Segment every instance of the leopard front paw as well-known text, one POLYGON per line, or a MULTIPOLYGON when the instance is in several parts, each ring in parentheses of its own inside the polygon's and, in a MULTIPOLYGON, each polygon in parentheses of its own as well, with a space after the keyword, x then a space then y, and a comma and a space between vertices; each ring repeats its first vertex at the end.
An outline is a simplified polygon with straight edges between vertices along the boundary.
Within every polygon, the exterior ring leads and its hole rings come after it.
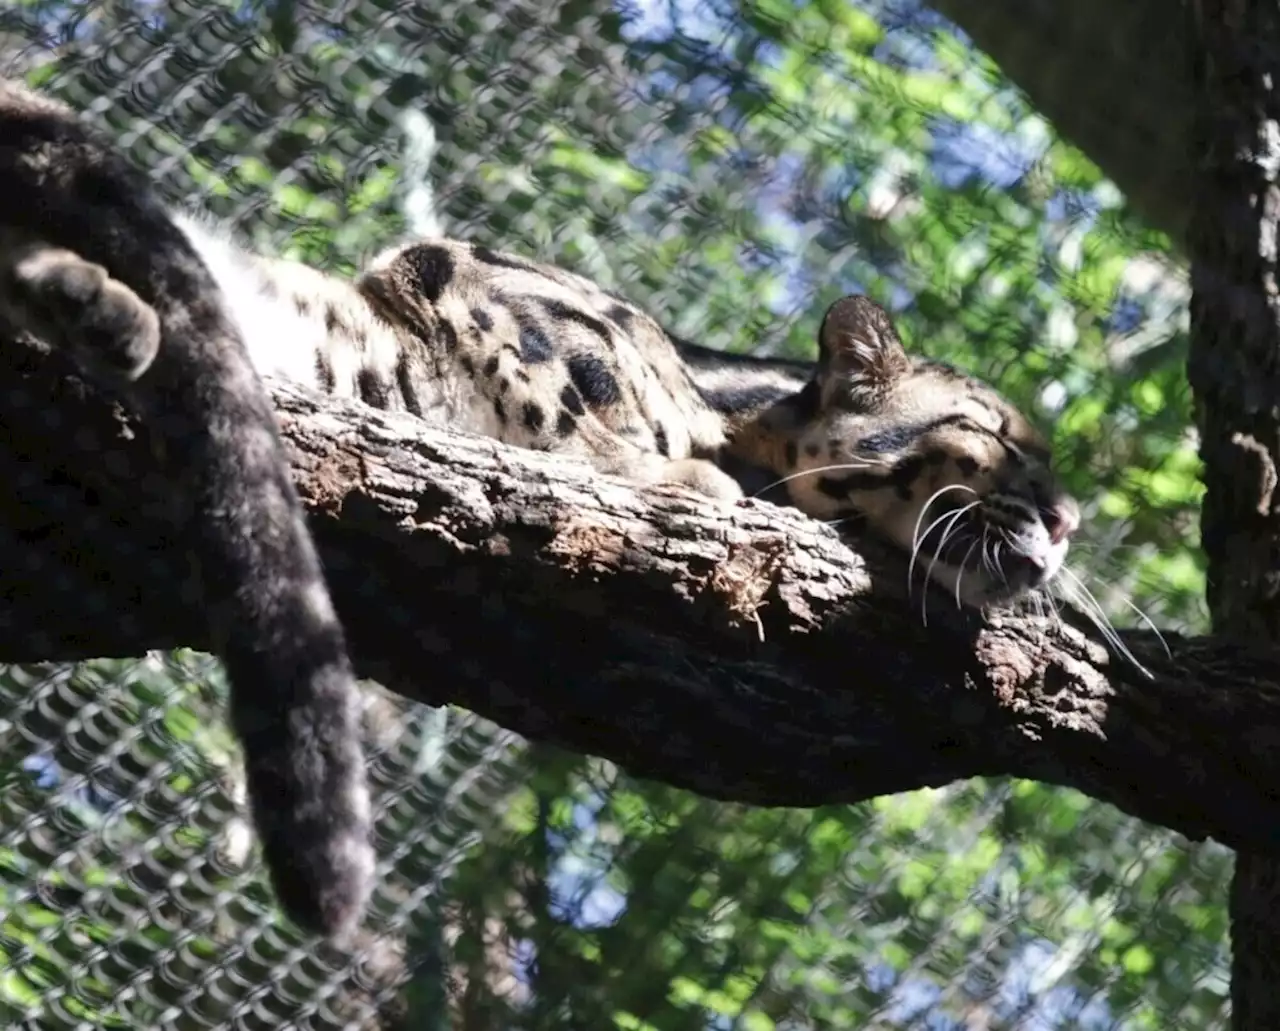
POLYGON ((662 470, 662 480, 684 485, 715 500, 739 501, 744 495, 739 483, 713 463, 703 459, 690 458, 669 461, 662 470))

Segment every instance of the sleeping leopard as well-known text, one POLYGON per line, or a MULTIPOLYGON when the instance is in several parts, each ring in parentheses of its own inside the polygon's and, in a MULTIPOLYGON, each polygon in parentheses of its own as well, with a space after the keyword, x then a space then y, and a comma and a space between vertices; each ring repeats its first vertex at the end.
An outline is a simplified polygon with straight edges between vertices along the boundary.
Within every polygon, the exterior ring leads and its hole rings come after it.
POLYGON ((1044 585, 1058 572, 1080 519, 1078 507, 1055 480, 1046 443, 1023 415, 988 384, 938 362, 907 353, 886 311, 866 296, 847 296, 829 307, 819 327, 817 363, 732 355, 676 338, 640 307, 576 274, 486 246, 443 238, 419 240, 381 253, 354 281, 246 251, 225 231, 194 214, 175 216, 222 288, 258 371, 514 445, 581 458, 600 470, 646 484, 670 482, 725 501, 743 497, 744 487, 777 484, 773 497, 821 520, 857 522, 918 556, 917 567, 971 608, 1006 602, 1044 585))
POLYGON ((178 493, 187 498, 211 633, 231 677, 231 719, 244 749, 250 799, 277 897, 294 920, 341 945, 360 919, 375 877, 370 811, 359 742, 358 697, 346 648, 260 376, 269 375, 518 446, 576 457, 642 484, 672 483, 728 503, 743 496, 744 485, 773 486, 775 497, 820 520, 857 521, 920 558, 919 570, 972 608, 1007 602, 1047 584, 1061 569, 1080 511, 1054 478, 1044 442, 1019 412, 982 381, 905 351, 887 313, 866 297, 845 297, 827 309, 819 330, 817 363, 728 355, 676 338, 639 307, 568 271, 472 243, 428 238, 386 251, 354 281, 252 253, 202 217, 165 211, 148 180, 67 108, 16 83, 0 81, 0 323, 9 342, 35 342, 66 350, 85 374, 153 419, 178 493))

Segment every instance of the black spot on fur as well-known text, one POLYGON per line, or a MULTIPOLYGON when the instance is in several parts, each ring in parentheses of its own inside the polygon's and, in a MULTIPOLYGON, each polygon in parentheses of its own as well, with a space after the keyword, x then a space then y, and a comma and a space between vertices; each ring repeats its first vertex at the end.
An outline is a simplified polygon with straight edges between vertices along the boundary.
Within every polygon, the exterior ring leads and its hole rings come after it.
POLYGON ((539 270, 534 266, 510 256, 498 253, 485 246, 474 244, 472 248, 472 252, 476 259, 491 266, 515 269, 540 274, 539 270))
POLYGON ((439 338, 447 352, 452 352, 457 349, 458 341, 458 336, 456 330, 451 323, 445 320, 441 320, 436 326, 439 336, 439 338))
POLYGON ((497 390, 500 395, 505 395, 510 389, 510 381, 505 377, 503 377, 498 380, 497 390))
POLYGON ((327 356, 322 352, 316 352, 316 372, 319 384, 324 392, 333 392, 336 387, 336 377, 327 356))
POLYGON ((799 393, 795 395, 791 405, 800 421, 805 422, 816 419, 821 408, 821 387, 818 379, 810 379, 799 393))
POLYGON ((870 434, 858 441, 857 448, 859 452, 871 454, 882 454, 900 450, 910 444, 913 439, 918 435, 918 428, 914 426, 905 426, 899 425, 870 434))
POLYGON ((817 489, 827 497, 837 500, 846 500, 852 493, 878 489, 884 485, 884 481, 878 476, 863 472, 856 472, 841 477, 823 476, 817 477, 817 489))
POLYGON ((606 317, 615 322, 618 326, 624 330, 629 329, 631 323, 635 316, 633 312, 628 308, 621 305, 616 305, 609 308, 605 313, 606 317))
POLYGON ((963 475, 970 476, 976 474, 979 468, 979 463, 974 459, 968 456, 961 456, 956 459, 956 464, 958 468, 963 475))
POLYGON ((925 460, 919 456, 910 456, 901 460, 886 473, 876 473, 857 471, 836 477, 826 476, 819 477, 817 486, 820 491, 829 497, 840 500, 845 499, 855 492, 877 491, 892 488, 901 495, 903 488, 909 489, 919 474, 925 460))
POLYGON ((494 324, 492 318, 487 311, 478 307, 471 310, 471 314, 474 321, 479 329, 484 332, 488 332, 492 330, 494 324))
POLYGON ((664 427, 660 425, 656 425, 653 429, 656 449, 663 457, 670 457, 670 448, 668 435, 664 427))
POLYGON ((311 309, 310 299, 304 295, 294 295, 293 300, 296 312, 301 316, 308 316, 311 309))
POLYGON ((413 271, 417 286, 427 300, 437 303, 452 280, 455 272, 455 263, 452 255, 446 248, 429 244, 412 247, 403 256, 413 271))
POLYGON ((331 304, 325 306, 324 315, 324 322, 327 333, 346 332, 346 328, 342 323, 341 316, 335 305, 331 304))
MULTIPOLYGON (((768 406, 787 398, 787 389, 772 385, 758 384, 745 384, 741 385, 730 385, 714 389, 697 388, 705 403, 715 411, 726 414, 754 411, 768 406)), ((799 399, 800 395, 793 395, 787 403, 799 399)))
MULTIPOLYGON (((1002 497, 998 494, 992 494, 985 499, 985 503, 988 510, 1015 517, 1015 521, 1023 521, 1032 513, 1029 507, 1012 498, 1002 497)), ((1002 484, 1000 489, 1005 489, 1002 484)))
POLYGON ((582 400, 575 387, 567 383, 560 393, 560 400, 565 409, 575 417, 583 415, 585 410, 582 400))
POLYGON ((531 364, 549 361, 553 356, 553 348, 550 340, 540 328, 528 320, 520 320, 519 339, 522 360, 531 364))
POLYGON ((869 435, 858 442, 858 450, 863 453, 882 454, 903 449, 920 436, 944 426, 967 421, 967 417, 961 414, 955 413, 926 422, 893 426, 869 435))
POLYGON ((515 372, 515 377, 525 384, 529 384, 531 382, 530 377, 526 370, 519 368, 515 372))
POLYGON ((556 433, 561 437, 565 437, 572 433, 576 426, 576 419, 569 411, 561 410, 557 418, 556 433))
POLYGON ((785 446, 785 463, 789 469, 794 468, 798 460, 798 450, 795 441, 788 441, 785 446))
POLYGON ((499 363, 499 359, 497 355, 493 355, 487 359, 482 369, 483 373, 486 377, 492 377, 497 371, 499 363))
POLYGON ((389 392, 385 383, 370 369, 363 368, 358 371, 356 378, 357 393, 361 400, 374 407, 386 408, 389 400, 389 392))
POLYGON ((505 425, 507 421, 507 416, 505 406, 501 398, 493 398, 493 408, 496 416, 501 423, 505 425))
POLYGON ((469 354, 463 353, 459 358, 459 362, 467 376, 474 377, 475 373, 475 365, 473 360, 469 354))
POLYGON ((543 411, 535 402, 528 402, 524 405, 522 414, 525 427, 532 432, 536 432, 540 431, 544 424, 545 418, 543 411))
POLYGON ((811 442, 805 446, 805 453, 810 457, 815 457, 819 454, 820 448, 818 444, 811 442))
POLYGON ((604 343, 610 343, 612 338, 609 328, 599 319, 577 308, 558 300, 552 299, 539 298, 538 302, 548 314, 557 319, 573 322, 584 327, 600 338, 604 343))
POLYGON ((414 385, 414 380, 407 353, 402 353, 397 360, 395 372, 398 387, 402 398, 408 411, 413 414, 420 416, 424 413, 414 385))
POLYGON ((567 364, 570 378, 587 405, 593 407, 601 407, 617 403, 621 398, 621 391, 617 380, 601 359, 588 353, 580 353, 569 358, 567 364))

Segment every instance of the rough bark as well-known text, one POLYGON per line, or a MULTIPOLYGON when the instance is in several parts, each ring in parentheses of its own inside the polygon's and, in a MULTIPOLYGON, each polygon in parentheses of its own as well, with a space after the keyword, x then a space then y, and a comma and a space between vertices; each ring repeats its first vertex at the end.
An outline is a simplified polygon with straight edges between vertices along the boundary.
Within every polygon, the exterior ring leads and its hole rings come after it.
MULTIPOLYGON (((760 502, 721 508, 672 489, 643 493, 575 465, 476 438, 422 430, 414 421, 272 385, 358 665, 364 674, 411 698, 465 706, 535 740, 607 757, 638 773, 720 798, 763 804, 809 805, 853 801, 979 774, 1012 774, 1075 787, 1184 834, 1280 854, 1280 795, 1272 756, 1280 739, 1280 652, 1170 637, 1171 659, 1148 634, 1125 635, 1153 680, 1076 630, 1013 615, 984 625, 959 613, 944 594, 930 597, 928 627, 921 624, 919 599, 903 604, 904 562, 865 543, 856 553, 828 527, 760 502)), ((25 661, 137 654, 148 648, 209 645, 186 566, 152 499, 160 492, 143 434, 127 440, 110 408, 75 395, 47 368, 18 389, 0 390, 0 420, 10 432, 0 451, 0 472, 14 488, 0 523, 0 660, 25 661)))
POLYGON ((1186 55, 1187 26, 1180 0, 1129 0, 1119 4, 1105 0, 930 0, 930 5, 963 29, 1000 67, 1062 135, 1084 151, 1119 186, 1134 207, 1154 226, 1171 234, 1178 243, 1185 242, 1188 218, 1195 196, 1191 145, 1196 95, 1186 55))
MULTIPOLYGON (((1277 305, 1277 233, 1280 229, 1280 191, 1274 182, 1280 147, 1276 134, 1280 112, 1275 79, 1280 70, 1280 6, 1273 0, 1197 0, 1191 6, 1193 54, 1202 107, 1196 128, 1200 203, 1191 207, 1192 279, 1190 378, 1196 395, 1207 489, 1202 514, 1202 538, 1209 565, 1209 605, 1216 629, 1247 641, 1273 643, 1280 640, 1280 508, 1275 497, 1280 443, 1280 309, 1277 305)), ((1233 944, 1232 1004, 1234 1027, 1240 1031, 1280 1028, 1280 859, 1244 848, 1239 852, 1230 898, 1233 944)))

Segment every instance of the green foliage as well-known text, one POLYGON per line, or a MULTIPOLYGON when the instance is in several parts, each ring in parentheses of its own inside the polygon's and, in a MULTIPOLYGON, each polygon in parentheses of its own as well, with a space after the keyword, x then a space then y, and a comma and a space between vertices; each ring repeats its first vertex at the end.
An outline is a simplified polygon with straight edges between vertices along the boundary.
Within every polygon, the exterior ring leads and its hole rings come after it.
MULTIPOLYGON (((174 200, 199 202, 264 248, 343 272, 435 210, 449 232, 562 262, 646 304, 676 332, 718 347, 809 356, 823 308, 844 292, 864 290, 894 309, 908 345, 989 376, 1045 425, 1090 529, 1075 566, 1113 619, 1130 619, 1129 600, 1164 625, 1202 625, 1203 566, 1194 544, 1199 475, 1184 376, 1185 275, 1167 240, 1139 223, 1091 161, 1054 136, 990 63, 909 3, 745 0, 627 6, 309 0, 283 3, 22 0, 0 19, 0 31, 58 46, 30 74, 97 119, 174 200)), ((403 708, 372 765, 384 805, 380 842, 391 871, 378 901, 379 925, 408 950, 410 1027, 445 1026, 449 1005, 467 1026, 693 1029, 1052 1027, 1217 1027, 1224 1010, 1227 858, 1220 848, 1192 848, 1075 793, 1029 783, 976 781, 860 805, 801 812, 726 806, 632 779, 603 763, 524 747, 479 721, 403 708)), ((267 917, 270 895, 251 862, 211 864, 237 789, 216 675, 193 657, 1 676, 0 1017, 41 1012, 50 1026, 221 1026, 257 984, 284 1010, 343 977, 288 949, 295 939, 267 917), (161 1016, 199 985, 200 1019, 161 1016), (29 760, 53 756, 62 778, 43 787, 29 760), (160 989, 121 993, 161 969, 160 989), (87 786, 112 793, 116 805, 84 797, 87 786)))

